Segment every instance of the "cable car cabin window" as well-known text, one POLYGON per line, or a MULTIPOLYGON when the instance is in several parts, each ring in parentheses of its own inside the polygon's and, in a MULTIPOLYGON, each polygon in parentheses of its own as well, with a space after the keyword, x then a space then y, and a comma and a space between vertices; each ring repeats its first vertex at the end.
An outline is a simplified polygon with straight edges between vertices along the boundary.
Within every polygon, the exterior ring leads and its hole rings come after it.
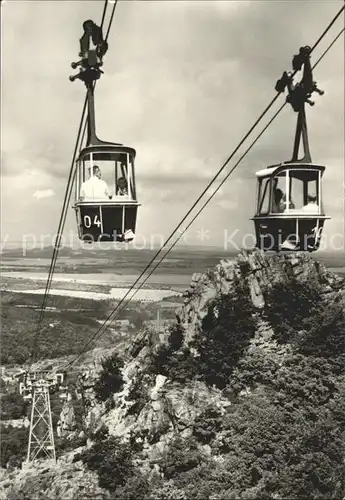
POLYGON ((299 170, 293 170, 288 172, 289 180, 290 202, 291 200, 290 206, 284 209, 288 211, 313 213, 317 214, 320 212, 319 208, 320 204, 319 197, 319 171, 309 171, 301 169, 299 170))
POLYGON ((109 153, 94 153, 86 156, 80 164, 79 175, 79 197, 80 201, 98 201, 119 202, 129 200, 135 200, 134 161, 130 154, 126 153, 115 154, 109 153))
POLYGON ((279 213, 283 212, 286 207, 285 203, 286 197, 285 193, 286 191, 286 174, 284 171, 282 174, 273 178, 272 183, 272 213, 279 213))
POLYGON ((304 199, 304 204, 303 211, 307 211, 311 212, 320 213, 321 205, 320 193, 319 184, 319 175, 315 180, 311 180, 306 183, 306 195, 304 199))
POLYGON ((289 180, 290 190, 290 200, 291 202, 289 207, 286 206, 285 209, 295 209, 299 210, 303 207, 304 203, 304 184, 302 180, 294 177, 290 172, 289 180))
POLYGON ((114 173, 114 161, 95 160, 93 159, 85 159, 83 162, 82 182, 80 188, 80 199, 83 201, 110 201, 114 193, 112 188, 114 173))
POLYGON ((261 214, 259 215, 267 214, 269 213, 270 205, 270 180, 269 178, 261 181, 259 189, 259 195, 258 214, 261 214))
POLYGON ((117 199, 125 199, 134 198, 130 194, 130 183, 131 173, 129 167, 129 159, 127 154, 122 154, 116 162, 115 174, 114 185, 114 192, 117 199))

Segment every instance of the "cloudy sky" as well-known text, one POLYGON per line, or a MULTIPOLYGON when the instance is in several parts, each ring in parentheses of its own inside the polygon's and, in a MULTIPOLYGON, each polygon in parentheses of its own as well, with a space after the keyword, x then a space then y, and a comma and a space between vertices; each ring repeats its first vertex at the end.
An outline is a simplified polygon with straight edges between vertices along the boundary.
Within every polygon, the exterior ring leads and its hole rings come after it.
MULTIPOLYGON (((125 144, 137 150, 137 194, 142 205, 138 219, 137 232, 144 236, 160 233, 166 236, 176 225, 275 94, 275 83, 285 69, 290 70, 292 57, 302 45, 312 45, 344 3, 340 0, 296 1, 218 1, 214 0, 170 1, 120 1, 117 6, 104 65, 105 73, 97 86, 96 106, 98 135, 103 139, 125 144)), ((4 0, 2 4, 2 163, 1 186, 2 240, 18 241, 26 234, 54 236, 58 224, 85 93, 82 82, 70 83, 68 77, 72 72, 70 62, 77 59, 83 20, 89 18, 100 22, 103 1, 4 0)), ((315 96, 316 106, 307 109, 312 159, 327 166, 324 178, 324 204, 326 212, 333 220, 326 222, 325 237, 344 233, 344 41, 343 35, 318 66, 314 76, 325 93, 323 97, 315 96)), ((207 244, 223 245, 225 229, 228 235, 237 232, 235 239, 240 242, 245 234, 253 232, 251 220, 255 203, 255 172, 269 164, 291 159, 296 114, 287 106, 188 232, 189 242, 197 244, 200 229, 209 230, 207 244)), ((320 55, 344 24, 343 14, 313 54, 313 62, 320 55)), ((75 231, 74 211, 70 208, 65 230, 67 235, 75 231)), ((283 102, 282 96, 266 120, 283 102)))

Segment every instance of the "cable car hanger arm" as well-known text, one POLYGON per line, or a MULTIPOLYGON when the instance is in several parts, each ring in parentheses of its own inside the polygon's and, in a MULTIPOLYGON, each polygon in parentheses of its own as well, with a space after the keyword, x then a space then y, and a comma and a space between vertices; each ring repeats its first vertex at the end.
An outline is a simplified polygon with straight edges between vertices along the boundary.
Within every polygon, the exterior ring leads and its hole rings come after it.
POLYGON ((275 91, 282 93, 287 89, 288 93, 286 100, 298 114, 292 158, 291 161, 293 162, 312 163, 309 144, 305 108, 305 102, 312 106, 315 104, 310 98, 314 92, 323 95, 324 91, 318 88, 316 83, 313 79, 313 74, 310 59, 311 49, 308 45, 300 48, 299 53, 293 57, 292 65, 294 73, 284 71, 283 76, 276 82, 275 91), (303 68, 303 75, 299 83, 293 84, 293 78, 294 74, 303 68), (298 160, 298 155, 301 137, 303 141, 304 154, 301 160, 298 160))

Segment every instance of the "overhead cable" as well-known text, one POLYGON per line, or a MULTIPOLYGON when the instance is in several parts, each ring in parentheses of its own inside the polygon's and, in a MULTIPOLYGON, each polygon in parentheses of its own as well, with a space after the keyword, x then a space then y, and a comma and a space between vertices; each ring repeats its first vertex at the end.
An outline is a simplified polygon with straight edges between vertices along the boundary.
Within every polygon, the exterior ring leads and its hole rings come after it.
MULTIPOLYGON (((186 231, 193 223, 233 172, 271 124, 282 110, 286 103, 282 105, 232 168, 213 193, 209 197, 186 227, 180 234, 177 239, 167 250, 150 271, 148 275, 140 285, 136 287, 142 278, 167 244, 185 221, 204 195, 205 195, 211 186, 228 164, 244 142, 276 100, 281 93, 277 93, 265 110, 255 122, 248 133, 244 137, 239 144, 224 163, 212 180, 207 186, 192 207, 156 253, 133 284, 113 310, 104 321, 100 327, 87 342, 82 351, 75 359, 68 363, 68 366, 75 362, 86 350, 91 343, 97 338, 112 321, 117 312, 121 312, 128 304, 162 262, 186 231), (126 301, 127 298, 134 289, 133 295, 126 301)), ((312 48, 313 51, 329 30, 344 9, 343 7, 324 31, 312 48)), ((327 53, 344 31, 344 28, 335 38, 313 66, 313 70, 327 53)), ((292 74, 295 75, 297 71, 292 74)))

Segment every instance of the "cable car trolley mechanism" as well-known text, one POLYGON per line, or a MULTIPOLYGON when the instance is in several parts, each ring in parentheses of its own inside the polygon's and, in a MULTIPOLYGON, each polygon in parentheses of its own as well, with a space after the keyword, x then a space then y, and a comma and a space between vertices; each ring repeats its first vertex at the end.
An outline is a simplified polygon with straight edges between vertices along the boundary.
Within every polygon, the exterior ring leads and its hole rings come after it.
POLYGON ((102 29, 90 20, 83 22, 84 34, 80 40, 80 52, 81 60, 72 64, 73 69, 80 67, 79 73, 69 77, 72 82, 79 79, 85 83, 87 90, 88 115, 87 120, 88 130, 86 146, 81 150, 77 159, 75 187, 75 203, 74 208, 76 212, 79 238, 86 242, 103 241, 109 241, 128 242, 133 240, 136 226, 137 209, 139 205, 136 195, 135 175, 134 164, 136 153, 134 149, 121 144, 102 141, 96 136, 94 93, 95 82, 99 79, 102 73, 102 59, 108 48, 107 42, 103 40, 102 29))
POLYGON ((292 74, 285 72, 274 88, 279 92, 284 92, 286 87, 288 91, 287 101, 298 115, 292 159, 269 167, 256 173, 257 179, 257 202, 256 213, 253 219, 256 232, 256 246, 264 250, 284 251, 315 251, 320 247, 321 235, 325 220, 330 218, 325 215, 322 203, 322 176, 326 167, 312 162, 309 145, 305 109, 305 102, 313 106, 314 102, 310 100, 312 93, 316 92, 323 96, 323 91, 319 90, 313 79, 310 57, 310 47, 301 47, 298 55, 293 57, 293 69, 297 71, 303 68, 303 75, 301 81, 294 86, 292 74), (303 143, 304 155, 300 160, 298 157, 301 138, 303 143))

